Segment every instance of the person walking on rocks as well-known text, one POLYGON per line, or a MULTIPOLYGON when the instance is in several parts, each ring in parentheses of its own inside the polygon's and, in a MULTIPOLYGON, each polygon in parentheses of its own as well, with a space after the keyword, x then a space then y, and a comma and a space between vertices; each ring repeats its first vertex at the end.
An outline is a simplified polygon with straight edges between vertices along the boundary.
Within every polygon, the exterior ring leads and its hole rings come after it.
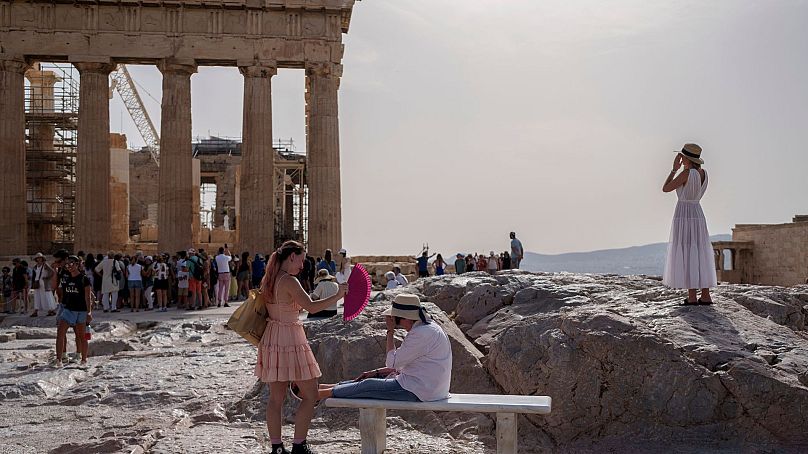
POLYGON ((511 269, 519 269, 524 256, 524 250, 521 242, 516 236, 516 232, 510 232, 509 236, 511 240, 510 242, 511 252, 511 269))
POLYGON ((87 366, 88 344, 85 335, 85 328, 92 320, 91 294, 92 290, 89 280, 82 271, 80 261, 77 256, 72 255, 67 258, 65 267, 68 273, 62 273, 57 291, 63 306, 58 318, 56 346, 56 367, 62 367, 62 358, 66 348, 66 334, 69 327, 73 328, 76 338, 76 345, 81 357, 81 366, 87 366))
POLYGON ((700 202, 707 188, 708 178, 706 171, 702 167, 703 161, 700 156, 703 151, 699 145, 688 143, 678 152, 673 163, 673 168, 666 179, 662 189, 666 193, 676 190, 678 199, 673 218, 663 279, 663 283, 669 287, 688 290, 688 297, 684 301, 684 305, 713 304, 709 289, 717 285, 714 256, 706 221, 700 202), (697 299, 697 289, 701 290, 700 298, 697 299), (676 172, 683 167, 683 171, 676 176, 676 172))
POLYGON ((339 285, 337 293, 321 301, 313 302, 295 277, 302 270, 305 253, 303 245, 295 241, 287 241, 270 256, 265 275, 261 284, 261 292, 268 311, 267 326, 258 347, 258 355, 255 374, 261 381, 268 384, 270 392, 267 408, 266 419, 272 446, 271 454, 289 454, 282 444, 281 433, 282 409, 286 394, 291 382, 295 382, 302 397, 295 419, 295 431, 291 454, 312 454, 306 439, 318 394, 317 380, 322 374, 309 345, 302 323, 298 317, 301 308, 315 314, 332 306, 347 293, 347 285, 339 285))

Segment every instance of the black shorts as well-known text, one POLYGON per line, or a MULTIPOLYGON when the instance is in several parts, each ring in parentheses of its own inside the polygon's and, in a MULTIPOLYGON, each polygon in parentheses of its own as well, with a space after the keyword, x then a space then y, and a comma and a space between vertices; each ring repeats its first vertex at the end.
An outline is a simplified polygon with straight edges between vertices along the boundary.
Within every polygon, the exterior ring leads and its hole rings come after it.
POLYGON ((156 279, 154 285, 154 289, 157 290, 167 290, 168 288, 168 280, 166 279, 156 279))
POLYGON ((419 277, 429 277, 429 275, 428 271, 420 271, 419 269, 419 274, 418 272, 419 277))

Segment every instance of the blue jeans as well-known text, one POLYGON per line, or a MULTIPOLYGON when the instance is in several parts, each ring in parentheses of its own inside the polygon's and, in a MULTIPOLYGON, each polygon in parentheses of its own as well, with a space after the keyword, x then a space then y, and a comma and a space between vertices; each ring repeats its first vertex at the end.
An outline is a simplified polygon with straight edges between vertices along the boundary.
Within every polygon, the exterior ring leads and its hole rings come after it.
POLYGON ((344 381, 339 383, 332 389, 333 397, 340 398, 373 399, 403 401, 420 402, 420 399, 410 391, 403 389, 395 378, 382 379, 376 378, 369 378, 361 381, 344 381))

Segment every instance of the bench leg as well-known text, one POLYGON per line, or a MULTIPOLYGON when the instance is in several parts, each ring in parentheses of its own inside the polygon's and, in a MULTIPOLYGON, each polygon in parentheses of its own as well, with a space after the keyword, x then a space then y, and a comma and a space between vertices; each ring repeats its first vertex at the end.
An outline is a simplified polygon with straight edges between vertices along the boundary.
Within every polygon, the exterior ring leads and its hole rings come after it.
POLYGON ((513 413, 497 413, 496 431, 497 437, 497 454, 513 454, 517 453, 517 414, 513 413))
POLYGON ((386 409, 377 409, 361 408, 359 425, 361 438, 361 454, 381 454, 386 448, 386 409))

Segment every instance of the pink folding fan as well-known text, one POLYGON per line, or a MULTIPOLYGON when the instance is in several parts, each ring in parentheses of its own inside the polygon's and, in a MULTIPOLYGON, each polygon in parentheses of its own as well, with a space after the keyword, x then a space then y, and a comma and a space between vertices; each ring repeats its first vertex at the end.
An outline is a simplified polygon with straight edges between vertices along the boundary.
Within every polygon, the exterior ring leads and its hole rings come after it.
POLYGON ((349 289, 344 298, 344 312, 343 317, 344 321, 349 321, 357 317, 367 305, 370 297, 372 284, 371 279, 367 271, 361 264, 356 264, 352 269, 347 282, 349 289))

